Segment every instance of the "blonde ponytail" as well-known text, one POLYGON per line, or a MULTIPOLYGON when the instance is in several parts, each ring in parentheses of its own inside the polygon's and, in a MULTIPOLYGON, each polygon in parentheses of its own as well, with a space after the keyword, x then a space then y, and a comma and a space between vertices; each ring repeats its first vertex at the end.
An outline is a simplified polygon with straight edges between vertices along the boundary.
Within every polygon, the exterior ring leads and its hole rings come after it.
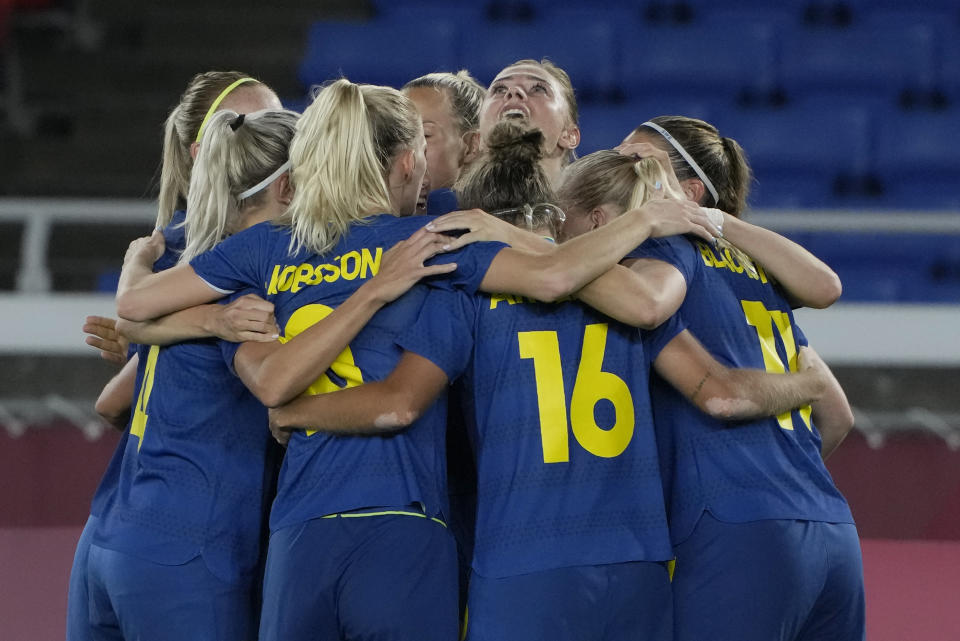
POLYGON ((241 221, 241 212, 246 208, 263 202, 263 191, 259 191, 242 200, 239 196, 271 176, 287 162, 290 143, 294 136, 298 114, 283 110, 267 110, 244 115, 228 110, 222 110, 213 115, 207 125, 189 184, 186 225, 186 246, 179 262, 187 262, 197 255, 213 247, 223 238, 238 231, 241 221))
POLYGON ((682 199, 682 195, 670 189, 665 173, 657 161, 651 158, 637 160, 613 150, 603 150, 584 156, 564 169, 558 194, 559 201, 568 216, 587 215, 595 208, 605 204, 615 205, 621 212, 638 207, 659 193, 668 197, 682 199))
POLYGON ((180 108, 178 105, 170 114, 165 121, 157 221, 156 226, 161 228, 169 224, 175 210, 186 207, 185 198, 189 185, 192 160, 190 156, 189 145, 185 147, 181 144, 180 135, 177 129, 177 121, 180 117, 180 108))
MULTIPOLYGON (((190 150, 197 137, 201 124, 214 102, 227 88, 241 80, 249 78, 248 74, 235 71, 211 71, 198 74, 192 78, 177 105, 170 113, 165 123, 158 203, 157 226, 162 227, 169 223, 175 211, 185 206, 193 161, 190 150)), ((240 84, 239 88, 260 85, 258 80, 248 84, 240 84)))
POLYGON ((347 231, 350 225, 374 214, 392 210, 387 177, 397 151, 411 148, 421 127, 419 116, 412 102, 395 89, 369 85, 359 85, 340 79, 321 89, 302 117, 290 149, 295 194, 285 218, 292 228, 291 254, 304 249, 320 255, 332 248, 347 231))

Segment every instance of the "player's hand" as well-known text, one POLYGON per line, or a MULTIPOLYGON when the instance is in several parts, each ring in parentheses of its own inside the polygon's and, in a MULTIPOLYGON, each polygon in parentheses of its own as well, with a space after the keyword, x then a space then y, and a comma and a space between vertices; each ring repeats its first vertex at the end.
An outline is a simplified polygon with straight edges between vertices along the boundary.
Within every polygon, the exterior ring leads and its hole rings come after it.
POLYGON ((678 179, 671 163, 668 152, 650 143, 642 142, 636 143, 627 143, 619 145, 614 149, 622 155, 637 159, 650 158, 654 159, 660 166, 667 180, 667 183, 671 190, 678 194, 683 193, 678 179))
POLYGON ((672 199, 659 199, 646 202, 639 208, 624 214, 634 216, 649 226, 650 232, 650 237, 662 237, 690 233, 698 236, 709 242, 713 242, 715 238, 722 237, 722 232, 714 225, 705 209, 690 201, 683 201, 672 199))
POLYGON ((214 324, 211 330, 214 335, 229 342, 243 342, 247 341, 264 342, 270 342, 277 339, 279 335, 279 331, 274 314, 274 304, 254 294, 249 294, 238 298, 225 306, 217 306, 214 324))
POLYGON ((85 343, 100 350, 100 357, 121 367, 127 362, 127 355, 129 342, 116 331, 116 319, 97 316, 87 316, 82 331, 89 335, 85 339, 85 343))
POLYGON ((277 442, 286 447, 292 435, 293 428, 291 428, 281 425, 279 420, 282 410, 281 408, 270 408, 268 413, 269 421, 269 427, 272 435, 277 442))
POLYGON ((152 267, 153 264, 163 255, 165 248, 165 240, 163 235, 160 230, 154 230, 150 236, 138 238, 130 243, 126 252, 124 259, 124 265, 137 263, 152 267))
POLYGON ((512 245, 516 244, 518 228, 506 221, 487 213, 480 209, 471 209, 452 212, 439 217, 427 225, 426 229, 438 232, 461 230, 467 232, 451 240, 448 251, 452 251, 474 242, 483 241, 497 241, 512 245))
POLYGON ((383 255, 377 275, 363 286, 375 292, 376 299, 383 303, 391 302, 406 292, 422 278, 455 271, 457 267, 456 263, 443 263, 427 266, 423 264, 434 256, 448 250, 444 248, 452 241, 450 237, 421 228, 407 239, 397 243, 383 255))

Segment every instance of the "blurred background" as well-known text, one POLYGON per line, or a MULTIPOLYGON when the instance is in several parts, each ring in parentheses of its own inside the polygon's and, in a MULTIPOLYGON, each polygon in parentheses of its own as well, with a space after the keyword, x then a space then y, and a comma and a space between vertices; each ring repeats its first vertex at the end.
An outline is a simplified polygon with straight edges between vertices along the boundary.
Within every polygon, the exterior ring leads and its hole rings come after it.
POLYGON ((112 296, 126 243, 152 229, 164 118, 194 73, 216 68, 248 71, 274 88, 290 108, 304 109, 311 86, 343 74, 352 80, 398 86, 426 72, 467 68, 484 84, 514 59, 548 57, 570 73, 580 103, 581 153, 614 146, 638 124, 656 115, 679 114, 704 118, 744 146, 756 174, 749 218, 794 238, 830 264, 843 278, 844 296, 829 311, 798 310, 798 321, 845 387, 856 414, 856 429, 829 462, 829 468, 853 507, 863 541, 870 641, 956 640, 960 628, 960 333, 960 2, 956 0, 779 0, 606 0, 601 5, 571 0, 393 0, 276 0, 271 3, 205 0, 0 0, 0 488, 0 639, 62 639, 67 573, 90 499, 118 437, 93 414, 93 401, 115 369, 83 343, 82 320, 89 314, 113 315, 112 296))

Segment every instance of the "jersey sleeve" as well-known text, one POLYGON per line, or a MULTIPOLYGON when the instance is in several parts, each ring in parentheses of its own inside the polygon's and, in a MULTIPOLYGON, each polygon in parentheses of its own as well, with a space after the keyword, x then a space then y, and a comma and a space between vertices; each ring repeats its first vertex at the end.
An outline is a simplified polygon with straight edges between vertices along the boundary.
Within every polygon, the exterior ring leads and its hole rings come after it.
POLYGON ((660 352, 670 341, 687 328, 679 312, 673 315, 658 327, 652 330, 640 330, 641 335, 644 345, 644 351, 651 363, 656 359, 660 352))
POLYGON ((672 265, 680 271, 688 286, 694 277, 698 258, 696 248, 683 236, 672 236, 661 238, 651 238, 625 256, 625 259, 634 259, 645 258, 659 260, 672 265))
POLYGON ((444 289, 460 289, 470 294, 476 293, 496 255, 509 245, 500 242, 488 241, 472 243, 453 252, 440 254, 430 260, 426 264, 440 264, 453 262, 457 263, 457 268, 453 273, 432 277, 426 281, 433 287, 444 289))
MULTIPOLYGON (((235 376, 237 376, 234 366, 234 359, 238 350, 243 343, 241 342, 231 342, 220 339, 218 343, 224 361, 229 371, 235 376)), ((219 304, 224 305, 230 304, 237 299, 248 294, 257 294, 258 292, 252 289, 245 289, 235 293, 218 301, 219 304)))
POLYGON ((263 262, 262 257, 267 251, 266 245, 269 240, 269 223, 262 223, 227 238, 212 249, 193 258, 190 263, 196 274, 212 288, 223 294, 229 294, 245 288, 254 288, 254 292, 260 292, 263 286, 261 272, 263 262))
POLYGON ((413 325, 400 335, 395 342, 403 349, 417 354, 431 361, 445 372, 450 382, 456 380, 466 369, 472 356, 474 341, 473 329, 475 325, 476 307, 472 296, 457 290, 431 288, 413 325))

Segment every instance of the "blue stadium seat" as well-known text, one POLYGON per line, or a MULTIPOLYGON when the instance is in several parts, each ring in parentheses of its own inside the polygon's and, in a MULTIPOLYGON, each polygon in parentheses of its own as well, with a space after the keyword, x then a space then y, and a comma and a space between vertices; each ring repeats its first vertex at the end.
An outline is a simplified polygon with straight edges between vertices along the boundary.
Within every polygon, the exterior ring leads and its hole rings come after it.
POLYGON ((639 125, 646 120, 660 115, 683 115, 710 121, 710 104, 702 100, 680 96, 656 95, 645 100, 633 101, 620 105, 588 105, 581 108, 580 115, 581 143, 576 152, 581 156, 600 149, 607 149, 617 146, 639 125))
POLYGON ((397 16, 366 23, 320 22, 312 24, 308 35, 307 50, 299 69, 299 78, 306 88, 344 75, 353 81, 394 86, 398 87, 414 77, 434 71, 455 71, 458 67, 458 32, 454 22, 439 20, 426 21, 415 16, 409 19, 397 16))
POLYGON ((769 167, 798 168, 832 174, 839 172, 862 174, 869 170, 871 149, 871 114, 865 109, 829 99, 812 98, 807 100, 798 100, 779 110, 743 112, 746 118, 730 129, 748 150, 755 161, 769 167))
POLYGON ((949 207, 960 208, 960 190, 957 185, 960 174, 960 155, 957 150, 957 142, 960 138, 960 107, 938 112, 906 112, 891 110, 887 112, 879 127, 875 162, 878 174, 884 182, 891 199, 906 207, 949 207))
POLYGON ((744 90, 764 91, 772 86, 775 77, 773 64, 773 31, 768 25, 756 24, 743 25, 740 21, 733 20, 727 23, 717 22, 684 27, 654 27, 648 24, 636 23, 629 29, 623 40, 627 48, 623 56, 622 79, 627 96, 643 95, 653 90, 679 91, 684 90, 701 95, 734 97, 744 90))
POLYGON ((933 30, 921 24, 906 26, 882 26, 870 27, 862 25, 848 29, 801 29, 785 33, 780 43, 779 79, 789 96, 803 96, 821 92, 854 93, 867 96, 872 95, 895 99, 901 91, 915 87, 920 79, 932 77, 937 64, 936 57, 937 38, 933 30))
POLYGON ((535 59, 548 58, 568 72, 580 98, 587 101, 611 98, 618 87, 617 66, 619 47, 616 36, 617 20, 624 19, 621 13, 614 11, 557 11, 551 12, 550 17, 531 23, 493 23, 479 24, 464 33, 464 61, 482 83, 489 83, 503 67, 517 60, 529 58, 535 59))
POLYGON ((862 232, 808 232, 801 234, 787 234, 831 266, 843 281, 843 302, 866 301, 909 302, 955 302, 960 296, 960 235, 943 235, 887 232, 866 230, 862 232))

